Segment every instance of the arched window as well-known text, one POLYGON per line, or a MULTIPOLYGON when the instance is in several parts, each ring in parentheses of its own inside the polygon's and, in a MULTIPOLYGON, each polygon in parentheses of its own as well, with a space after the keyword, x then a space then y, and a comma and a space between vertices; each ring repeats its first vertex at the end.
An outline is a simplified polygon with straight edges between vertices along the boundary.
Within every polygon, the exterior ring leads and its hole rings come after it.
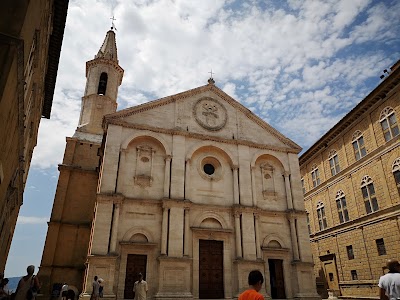
POLYGON ((366 151, 363 136, 361 132, 362 131, 357 130, 357 131, 353 133, 352 142, 354 152, 356 161, 357 161, 366 155, 366 151))
POLYGON ((108 77, 107 73, 103 72, 102 74, 101 72, 98 88, 98 94, 100 95, 104 95, 106 94, 106 90, 107 86, 108 77))
POLYGON ((320 200, 317 204, 317 213, 319 225, 319 229, 322 230, 326 229, 327 227, 327 222, 325 212, 324 205, 320 200))
POLYGON ((336 199, 335 197, 338 212, 340 223, 346 222, 350 220, 347 208, 347 205, 345 195, 343 191, 341 190, 339 190, 336 195, 336 199))
POLYGON ((392 166, 392 170, 395 180, 399 194, 400 194, 400 157, 394 161, 392 166))
POLYGON ((381 113, 380 117, 380 121, 382 128, 384 136, 386 142, 390 140, 394 137, 398 135, 399 135, 399 129, 397 123, 396 116, 394 110, 390 107, 386 107, 381 113))
POLYGON ((313 187, 317 187, 320 183, 319 171, 317 166, 313 164, 311 174, 312 177, 313 187))
POLYGON ((332 176, 334 176, 341 171, 340 170, 340 169, 338 156, 336 151, 335 150, 331 150, 329 154, 329 163, 332 176))
POLYGON ((364 201, 367 214, 377 211, 379 208, 375 193, 375 191, 372 179, 368 176, 367 175, 363 177, 361 184, 361 188, 364 201))

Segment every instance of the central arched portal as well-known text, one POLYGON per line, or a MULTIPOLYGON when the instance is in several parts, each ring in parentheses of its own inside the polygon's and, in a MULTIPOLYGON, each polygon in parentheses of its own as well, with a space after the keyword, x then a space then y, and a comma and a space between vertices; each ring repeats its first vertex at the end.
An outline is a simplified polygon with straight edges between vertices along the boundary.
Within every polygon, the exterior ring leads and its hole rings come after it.
POLYGON ((223 269, 224 271, 223 262, 223 241, 207 240, 199 240, 199 299, 224 299, 224 278, 223 269))

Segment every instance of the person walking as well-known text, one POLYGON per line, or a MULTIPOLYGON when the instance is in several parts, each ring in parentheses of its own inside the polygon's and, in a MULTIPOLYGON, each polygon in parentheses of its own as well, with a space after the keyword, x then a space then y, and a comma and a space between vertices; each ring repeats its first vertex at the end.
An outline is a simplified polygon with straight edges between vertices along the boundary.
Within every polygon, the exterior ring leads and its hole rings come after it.
POLYGON ((98 300, 99 298, 99 291, 100 285, 98 281, 98 277, 96 276, 94 276, 94 279, 92 285, 92 289, 91 300, 98 300))
POLYGON ((239 296, 238 300, 264 300, 264 299, 263 295, 259 293, 263 284, 264 280, 263 276, 261 272, 257 270, 254 270, 250 272, 248 276, 248 280, 249 288, 245 291, 239 296))
POLYGON ((380 277, 378 285, 380 289, 380 300, 395 300, 400 299, 400 264, 397 260, 393 259, 389 259, 386 265, 389 270, 388 273, 380 277))
POLYGON ((133 290, 135 294, 134 300, 146 300, 148 288, 147 282, 144 279, 143 281, 143 276, 140 272, 138 275, 139 276, 139 280, 134 283, 134 287, 133 290))
POLYGON ((28 291, 31 287, 35 290, 38 291, 40 288, 40 283, 38 277, 34 275, 35 266, 31 265, 27 267, 27 275, 21 278, 18 284, 15 297, 15 300, 31 300, 35 300, 35 296, 36 296, 33 292, 30 299, 28 297, 28 291))

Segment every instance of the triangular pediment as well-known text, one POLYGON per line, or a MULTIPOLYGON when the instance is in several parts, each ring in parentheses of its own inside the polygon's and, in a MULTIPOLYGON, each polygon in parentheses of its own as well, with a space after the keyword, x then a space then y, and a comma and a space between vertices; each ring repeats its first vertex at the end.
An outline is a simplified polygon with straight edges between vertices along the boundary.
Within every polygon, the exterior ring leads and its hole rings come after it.
POLYGON ((152 128, 160 131, 171 130, 187 134, 200 135, 206 135, 212 138, 216 138, 245 141, 262 145, 268 145, 297 152, 301 152, 301 147, 283 135, 244 106, 213 84, 209 84, 174 95, 152 101, 105 116, 105 124, 117 124, 125 127, 152 128))

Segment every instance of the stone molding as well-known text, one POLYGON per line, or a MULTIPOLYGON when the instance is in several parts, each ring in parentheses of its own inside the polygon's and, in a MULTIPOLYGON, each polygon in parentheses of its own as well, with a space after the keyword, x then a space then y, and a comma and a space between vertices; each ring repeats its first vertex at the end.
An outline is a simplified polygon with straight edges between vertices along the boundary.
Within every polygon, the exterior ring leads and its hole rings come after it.
POLYGON ((278 147, 270 145, 260 144, 254 142, 238 139, 228 139, 214 136, 174 129, 167 129, 145 125, 133 124, 120 120, 116 119, 104 120, 108 125, 110 124, 120 126, 125 128, 129 128, 139 130, 148 130, 154 132, 171 135, 177 135, 184 136, 196 139, 224 143, 236 145, 243 145, 255 148, 269 150, 278 152, 298 154, 300 150, 292 148, 288 148, 278 147))

